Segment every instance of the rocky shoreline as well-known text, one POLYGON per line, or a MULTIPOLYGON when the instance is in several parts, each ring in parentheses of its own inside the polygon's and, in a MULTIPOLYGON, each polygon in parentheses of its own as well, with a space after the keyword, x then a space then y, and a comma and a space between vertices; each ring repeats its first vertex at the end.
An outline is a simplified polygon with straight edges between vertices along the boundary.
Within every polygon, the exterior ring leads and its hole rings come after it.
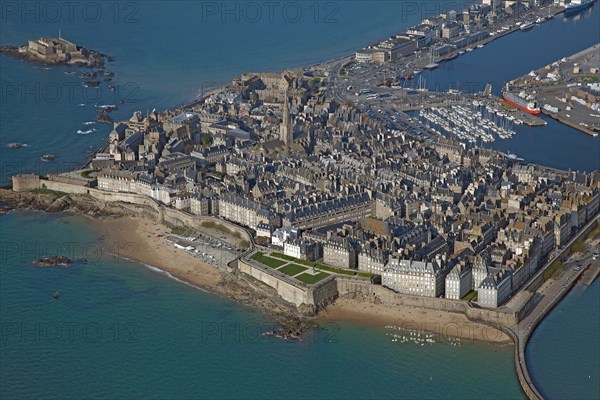
POLYGON ((73 261, 65 256, 45 256, 32 261, 33 265, 44 267, 51 267, 60 266, 68 268, 70 267, 73 261))
POLYGON ((134 215, 131 211, 121 207, 108 204, 101 204, 90 196, 84 195, 65 194, 63 195, 53 192, 46 193, 26 192, 15 192, 10 189, 4 188, 0 188, 0 208, 4 214, 13 209, 22 209, 49 212, 60 212, 67 211, 83 215, 94 217, 112 217, 129 216, 134 215))
MULTIPOLYGON (((314 307, 304 306, 297 308, 281 299, 274 289, 251 277, 244 275, 234 268, 232 273, 210 266, 208 271, 218 277, 211 282, 210 280, 199 281, 187 275, 168 268, 173 263, 172 259, 165 264, 154 264, 155 258, 151 257, 147 259, 134 259, 142 263, 148 263, 193 286, 199 287, 270 315, 277 321, 277 325, 263 332, 263 336, 271 336, 288 340, 302 340, 302 334, 315 325, 317 319, 327 321, 353 321, 361 324, 382 326, 394 323, 410 326, 417 324, 425 331, 435 332, 436 323, 442 326, 450 324, 467 326, 472 337, 463 337, 468 341, 479 341, 506 344, 505 338, 489 339, 489 328, 471 321, 461 314, 445 313, 422 309, 410 309, 385 306, 378 298, 358 298, 354 295, 343 296, 318 316, 314 307), (482 333, 486 329, 487 336, 482 333)), ((125 217, 131 217, 143 225, 153 223, 158 225, 156 212, 152 209, 125 203, 111 203, 98 200, 86 194, 69 194, 57 192, 15 192, 8 188, 0 188, 0 209, 4 212, 14 209, 34 210, 48 212, 68 212, 93 218, 102 225, 102 221, 111 225, 106 234, 111 235, 116 221, 125 217)), ((128 227, 127 236, 131 240, 151 240, 146 232, 137 232, 137 227, 128 227), (138 235, 137 239, 130 235, 138 235)), ((148 247, 154 249, 155 242, 148 247)))
POLYGON ((0 55, 7 55, 19 60, 42 66, 57 66, 62 65, 79 67, 84 68, 104 68, 106 62, 111 62, 115 59, 104 54, 94 50, 87 50, 87 60, 59 61, 45 60, 25 52, 21 52, 18 47, 10 45, 5 45, 0 47, 0 55))
MULTIPOLYGON (((106 62, 113 62, 113 58, 97 51, 93 50, 89 50, 60 38, 56 39, 41 39, 37 41, 30 41, 28 45, 17 47, 10 45, 5 45, 0 47, 0 55, 7 55, 19 60, 43 67, 62 66, 96 69, 97 71, 81 72, 79 76, 82 80, 83 87, 88 88, 101 88, 102 85, 112 82, 116 73, 104 70, 106 62), (46 55, 39 55, 39 46, 50 47, 53 49, 46 55), (61 49, 63 45, 66 47, 61 49)), ((105 123, 112 124, 113 120, 108 114, 116 110, 116 106, 112 105, 108 105, 99 108, 99 113, 96 117, 97 121, 105 123)), ((108 91, 116 91, 115 85, 108 85, 108 91)), ((71 71, 64 74, 71 75, 77 72, 71 71)), ((125 101, 121 99, 121 104, 125 101)))
MULTIPOLYGON (((310 308, 298 310, 282 301, 272 289, 261 283, 239 273, 221 273, 221 278, 216 286, 206 287, 211 291, 231 299, 239 303, 263 311, 277 320, 278 326, 263 333, 266 336, 273 336, 279 338, 293 340, 301 340, 301 334, 309 328, 311 317, 315 316, 314 310, 310 308)), ((94 218, 114 218, 125 217, 150 218, 150 210, 134 210, 126 204, 120 205, 101 202, 87 195, 34 192, 15 192, 7 188, 0 188, 0 209, 5 213, 13 209, 33 210, 53 213, 58 212, 68 212, 94 218)), ((195 285, 194 281, 188 283, 195 285)), ((184 276, 180 279, 186 280, 184 276)))

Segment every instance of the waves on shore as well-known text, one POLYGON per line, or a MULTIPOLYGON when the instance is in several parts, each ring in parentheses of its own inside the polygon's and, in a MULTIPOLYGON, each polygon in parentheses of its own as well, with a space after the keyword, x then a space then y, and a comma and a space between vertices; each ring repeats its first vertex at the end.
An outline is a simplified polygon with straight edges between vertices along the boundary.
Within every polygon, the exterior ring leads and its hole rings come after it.
POLYGON ((188 286, 192 287, 206 293, 210 293, 210 292, 198 286, 184 280, 178 278, 173 275, 169 272, 155 266, 133 259, 115 254, 110 254, 127 261, 139 263, 147 268, 152 271, 157 272, 166 276, 171 279, 184 284, 188 286))
POLYGON ((198 286, 192 284, 184 280, 177 278, 167 271, 163 270, 159 268, 145 263, 140 263, 142 264, 146 267, 151 270, 162 274, 174 280, 189 286, 202 291, 206 293, 210 293, 208 291, 198 286))

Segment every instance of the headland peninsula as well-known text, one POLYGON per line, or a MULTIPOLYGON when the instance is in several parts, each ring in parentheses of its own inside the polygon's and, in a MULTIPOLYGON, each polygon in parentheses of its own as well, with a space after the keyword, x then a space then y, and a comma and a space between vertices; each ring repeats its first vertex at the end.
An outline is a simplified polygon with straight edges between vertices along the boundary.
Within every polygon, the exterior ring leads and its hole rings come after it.
POLYGON ((15 207, 56 211, 71 210, 93 215, 119 216, 105 220, 107 241, 134 241, 144 248, 137 258, 192 284, 219 291, 229 283, 242 286, 242 303, 281 307, 281 314, 296 322, 280 336, 297 338, 306 325, 301 315, 364 321, 384 321, 431 331, 441 326, 444 334, 470 340, 515 343, 515 365, 525 393, 532 398, 541 397, 529 379, 523 355, 527 339, 535 326, 585 272, 596 278, 599 265, 591 250, 598 242, 598 214, 600 206, 600 174, 563 171, 527 163, 503 153, 478 146, 477 142, 501 139, 515 133, 482 112, 488 108, 514 122, 543 125, 534 105, 511 107, 488 91, 467 94, 402 88, 395 79, 378 81, 392 62, 410 68, 427 61, 426 67, 435 68, 440 42, 453 39, 454 52, 473 51, 486 39, 517 30, 532 19, 541 23, 565 9, 545 2, 516 14, 513 9, 524 4, 491 5, 484 3, 470 6, 459 15, 472 30, 445 29, 459 17, 456 11, 409 29, 404 36, 362 53, 315 66, 273 73, 245 73, 229 84, 177 109, 134 114, 127 120, 115 122, 107 143, 79 170, 40 176, 25 174, 13 176, 12 187, 0 190, 0 200, 15 207), (445 126, 454 130, 455 138, 440 133, 445 126), (471 36, 477 25, 488 35, 471 36), (421 119, 404 113, 422 109, 421 119), (462 323, 469 324, 468 331, 454 328, 462 323), (248 301, 259 292, 261 301, 248 301))

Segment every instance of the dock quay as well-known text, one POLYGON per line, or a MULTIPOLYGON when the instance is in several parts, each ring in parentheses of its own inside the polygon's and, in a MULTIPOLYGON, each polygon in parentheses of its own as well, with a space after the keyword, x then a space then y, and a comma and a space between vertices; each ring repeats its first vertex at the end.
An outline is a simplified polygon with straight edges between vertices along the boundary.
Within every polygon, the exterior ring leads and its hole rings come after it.
MULTIPOLYGON (((429 57, 425 57, 417 62, 413 62, 413 67, 431 70, 439 67, 441 63, 453 60, 464 53, 464 49, 458 48, 443 55, 440 55, 431 59, 429 57)), ((472 43, 473 46, 484 46, 496 40, 516 32, 520 32, 520 27, 515 23, 521 20, 517 18, 511 21, 507 21, 511 27, 507 29, 500 29, 496 31, 492 29, 487 29, 482 32, 488 32, 488 36, 472 43)), ((532 18, 539 17, 546 17, 553 18, 563 13, 564 11, 564 7, 558 7, 550 5, 538 13, 532 16, 532 18)), ((407 77, 412 78, 411 72, 407 73, 407 77)))
POLYGON ((568 118, 560 113, 555 113, 545 109, 542 109, 542 113, 562 123, 593 137, 596 137, 599 133, 599 131, 596 131, 584 126, 570 118, 568 118))
POLYGON ((528 73, 510 82, 511 90, 520 96, 536 101, 542 113, 566 125, 592 136, 596 136, 600 131, 600 43, 568 57, 565 57, 528 73))
POLYGON ((580 278, 581 285, 589 287, 593 283, 600 273, 600 261, 596 261, 589 264, 585 270, 580 278))
POLYGON ((523 121, 523 124, 531 127, 538 127, 547 125, 546 121, 539 117, 525 112, 521 110, 516 107, 510 105, 502 99, 498 97, 492 96, 494 99, 494 104, 499 107, 503 108, 508 113, 519 120, 523 121))

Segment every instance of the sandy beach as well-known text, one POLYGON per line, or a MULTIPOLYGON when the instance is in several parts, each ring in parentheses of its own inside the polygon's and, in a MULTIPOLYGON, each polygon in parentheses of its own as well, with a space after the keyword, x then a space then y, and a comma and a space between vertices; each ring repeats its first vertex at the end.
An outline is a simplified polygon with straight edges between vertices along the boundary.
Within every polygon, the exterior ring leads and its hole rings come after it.
POLYGON ((485 342, 497 344, 512 344, 512 340, 504 333, 487 325, 471 322, 466 316, 456 313, 441 312, 432 310, 377 304, 360 300, 343 297, 337 299, 334 305, 328 307, 318 318, 323 321, 333 322, 338 321, 350 322, 367 326, 384 327, 394 327, 400 329, 412 331, 423 331, 433 333, 440 339, 458 338, 465 341, 485 342))
MULTIPOLYGON (((158 236, 169 232, 169 228, 149 219, 128 217, 98 219, 95 224, 103 236, 107 247, 121 256, 154 266, 168 272, 174 276, 191 284, 220 294, 235 295, 237 291, 226 290, 221 283, 227 274, 220 270, 183 250, 175 248, 165 237, 158 236)), ((424 331, 437 334, 441 338, 459 338, 466 341, 478 341, 499 344, 513 343, 508 336, 501 331, 485 325, 471 322, 464 315, 423 309, 417 309, 377 304, 361 298, 338 298, 334 305, 329 306, 316 317, 315 322, 325 321, 330 322, 343 321, 370 326, 382 327, 391 326, 413 331, 424 331)))
POLYGON ((169 273, 174 277, 195 286, 228 298, 248 307, 261 310, 276 319, 283 332, 292 338, 298 337, 306 327, 306 323, 298 314, 292 306, 286 304, 278 297, 273 289, 259 283, 250 281, 242 275, 227 273, 216 266, 208 263, 182 249, 178 249, 162 235, 171 232, 169 228, 155 221, 140 217, 120 217, 116 218, 97 219, 95 224, 103 237, 107 250, 120 256, 147 264, 160 269, 169 273))
POLYGON ((206 289, 215 290, 223 275, 221 270, 204 262, 199 258, 193 256, 184 250, 178 249, 166 239, 158 236, 170 232, 169 228, 149 219, 122 217, 123 218, 96 219, 94 224, 104 237, 106 248, 121 256, 154 266, 168 272, 176 277, 192 284, 206 289))

